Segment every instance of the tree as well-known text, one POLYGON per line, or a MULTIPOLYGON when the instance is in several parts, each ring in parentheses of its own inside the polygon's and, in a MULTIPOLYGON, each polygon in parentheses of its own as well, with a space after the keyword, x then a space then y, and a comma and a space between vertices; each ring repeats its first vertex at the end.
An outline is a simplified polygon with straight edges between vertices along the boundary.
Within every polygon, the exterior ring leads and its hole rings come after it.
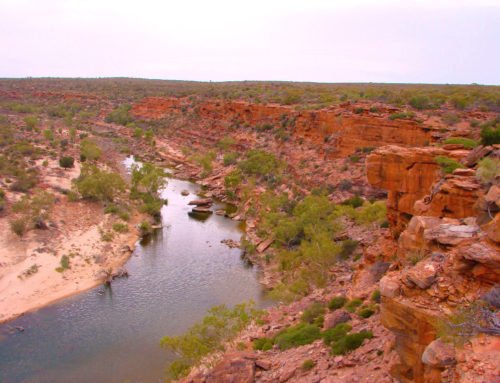
POLYGON ((102 201, 112 201, 117 194, 123 192, 126 188, 125 182, 118 173, 105 171, 98 168, 96 165, 84 164, 79 177, 74 183, 80 195, 84 198, 102 201))
POLYGON ((165 170, 161 168, 149 163, 143 163, 142 166, 134 165, 132 169, 132 181, 131 179, 132 187, 132 192, 135 193, 142 191, 140 189, 146 193, 156 195, 161 188, 165 186, 166 182, 166 175, 165 170))
POLYGON ((102 153, 101 149, 92 141, 89 139, 85 139, 81 141, 80 148, 80 156, 82 161, 83 161, 87 160, 94 161, 99 159, 102 153))

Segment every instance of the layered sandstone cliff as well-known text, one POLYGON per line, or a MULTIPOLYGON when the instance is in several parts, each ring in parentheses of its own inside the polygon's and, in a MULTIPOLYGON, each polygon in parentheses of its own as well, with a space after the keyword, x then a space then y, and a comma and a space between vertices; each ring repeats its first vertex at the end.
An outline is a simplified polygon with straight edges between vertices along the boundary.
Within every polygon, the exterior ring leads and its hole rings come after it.
POLYGON ((360 104, 352 105, 348 103, 333 106, 328 109, 299 111, 290 106, 275 104, 258 104, 241 101, 211 100, 191 100, 187 98, 167 98, 149 97, 134 105, 131 112, 135 117, 143 119, 159 119, 172 114, 181 114, 195 113, 198 117, 217 124, 230 124, 234 126, 248 126, 261 127, 267 124, 283 129, 297 137, 319 145, 326 154, 337 157, 349 155, 364 148, 371 148, 389 144, 396 144, 404 146, 422 146, 434 141, 438 131, 414 119, 406 119, 390 120, 389 115, 399 110, 385 106, 370 107, 371 104, 360 104))
MULTIPOLYGON (((458 169, 448 175, 442 174, 434 158, 445 155, 467 163, 471 153, 460 150, 452 151, 441 148, 407 148, 391 146, 378 149, 367 158, 368 181, 374 186, 389 190, 388 213, 394 235, 399 236, 396 267, 381 280, 380 287, 382 297, 381 310, 381 323, 396 334, 396 348, 401 361, 393 367, 392 372, 397 379, 405 383, 472 382, 491 382, 499 373, 499 354, 483 356, 481 365, 470 364, 472 360, 477 360, 481 347, 488 349, 498 346, 497 337, 483 334, 470 339, 465 346, 457 349, 440 341, 436 341, 438 324, 458 310, 476 304, 500 282, 500 252, 498 215, 500 200, 498 177, 487 183, 480 183, 473 168, 476 161, 470 163, 471 168, 458 169)), ((498 158, 498 147, 481 152, 498 158)))

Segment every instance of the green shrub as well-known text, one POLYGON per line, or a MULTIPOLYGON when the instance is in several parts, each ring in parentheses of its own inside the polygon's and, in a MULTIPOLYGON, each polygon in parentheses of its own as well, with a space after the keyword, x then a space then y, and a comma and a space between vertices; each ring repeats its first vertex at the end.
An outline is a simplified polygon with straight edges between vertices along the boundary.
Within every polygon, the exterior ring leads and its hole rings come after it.
POLYGON ((358 312, 358 315, 363 318, 368 318, 374 314, 375 312, 375 311, 367 307, 363 307, 365 308, 361 308, 358 312))
POLYGON ((343 355, 350 351, 354 350, 361 346, 364 340, 373 338, 373 332, 364 330, 358 333, 349 334, 335 342, 332 348, 332 353, 335 355, 343 355))
POLYGON ((119 107, 114 110, 106 116, 105 121, 109 123, 116 123, 125 126, 133 122, 133 118, 132 117, 129 113, 131 106, 129 105, 120 105, 119 107))
POLYGON ((117 195, 125 190, 126 184, 118 173, 101 170, 94 165, 85 164, 82 168, 80 175, 77 180, 74 181, 76 188, 82 197, 84 198, 102 201, 112 201, 117 195))
POLYGON ((61 272, 63 272, 71 267, 70 264, 70 259, 67 255, 63 255, 60 260, 60 267, 56 268, 56 271, 61 272))
POLYGON ((371 300, 377 303, 380 303, 381 299, 381 295, 380 290, 377 289, 372 293, 371 300))
POLYGON ((500 119, 497 118, 482 125, 481 130, 481 140, 483 145, 489 145, 500 144, 500 119))
POLYGON ((309 359, 306 359, 302 364, 302 370, 307 371, 308 371, 314 368, 316 364, 313 360, 309 359))
POLYGON ((351 206, 355 208, 362 206, 364 202, 364 199, 358 195, 355 195, 355 196, 345 200, 342 203, 342 205, 346 205, 351 206))
POLYGON ((404 119, 410 119, 414 117, 414 113, 410 112, 397 112, 399 113, 394 113, 389 116, 390 121, 391 120, 404 119))
POLYGON ((133 136, 134 138, 141 139, 143 137, 144 133, 143 129, 139 127, 138 127, 134 129, 133 136))
POLYGON ((94 161, 99 159, 102 153, 101 149, 94 142, 89 139, 85 139, 81 141, 80 146, 80 155, 81 161, 90 160, 90 161, 94 161))
POLYGON ((356 211, 355 218, 356 223, 361 224, 368 224, 376 222, 381 223, 386 219, 387 213, 387 207, 385 201, 376 201, 372 203, 367 202, 361 207, 356 211))
POLYGON ((318 321, 319 318, 323 317, 325 310, 325 309, 324 305, 318 302, 315 302, 309 306, 303 313, 300 319, 304 322, 312 324, 314 323, 319 325, 321 324, 317 322, 321 322, 323 321, 318 321))
POLYGON ((247 154, 247 158, 239 163, 239 167, 245 174, 261 176, 267 178, 276 175, 282 165, 280 161, 271 153, 261 150, 254 149, 256 150, 250 150, 247 154))
POLYGON ((358 155, 354 154, 350 156, 349 155, 349 159, 352 163, 356 163, 360 161, 360 157, 358 155))
POLYGON ((354 313, 358 307, 362 305, 363 301, 361 299, 355 298, 345 304, 345 309, 349 312, 354 313))
POLYGON ((43 131, 43 135, 45 139, 49 141, 53 141, 54 139, 54 134, 52 130, 50 129, 46 129, 43 131))
POLYGON ((65 168, 72 168, 74 165, 74 157, 64 156, 59 159, 59 163, 60 167, 65 168))
POLYGON ((460 137, 450 137, 444 141, 444 144, 458 144, 462 145, 466 148, 468 149, 472 149, 478 146, 479 145, 477 141, 468 138, 460 137))
POLYGON ((128 232, 128 225, 127 225, 123 223, 116 223, 114 224, 113 225, 113 230, 119 233, 124 233, 128 232))
POLYGON ((342 338, 345 337, 352 328, 352 326, 346 323, 340 323, 334 327, 324 331, 322 335, 324 343, 327 345, 331 345, 333 343, 338 341, 342 338))
POLYGON ((339 309, 343 307, 347 301, 347 298, 344 296, 337 296, 333 298, 332 298, 328 304, 328 308, 332 311, 339 309))
POLYGON ((241 174, 238 170, 235 170, 226 175, 224 179, 225 188, 229 190, 233 190, 241 184, 242 178, 241 174))
POLYGON ((339 258, 343 259, 347 259, 356 249, 360 242, 355 240, 349 239, 346 240, 342 241, 342 246, 341 250, 339 254, 339 258))
POLYGON ((217 142, 217 147, 224 151, 225 151, 232 147, 236 142, 232 137, 228 136, 224 137, 217 142))
POLYGON ((156 195, 166 184, 166 177, 167 175, 164 169, 153 164, 149 163, 143 163, 141 166, 134 165, 132 169, 131 188, 131 193, 135 194, 142 193, 156 195))
POLYGON ((464 166, 460 163, 448 157, 444 156, 439 156, 435 158, 436 163, 440 166, 442 171, 446 174, 450 174, 455 170, 459 168, 464 168, 464 166))
POLYGON ((26 116, 24 119, 24 121, 28 130, 32 130, 36 128, 38 124, 38 120, 36 116, 26 116))
POLYGON ((318 326, 306 323, 300 323, 300 324, 290 327, 282 331, 276 335, 275 339, 275 343, 282 351, 285 350, 303 345, 309 344, 313 342, 321 337, 320 330, 318 326))
POLYGON ((11 230, 11 231, 17 235, 17 236, 22 237, 26 231, 27 227, 27 219, 23 217, 22 218, 18 218, 13 220, 9 222, 11 230))
POLYGON ((142 221, 139 225, 138 227, 140 232, 141 232, 141 235, 145 236, 151 234, 153 231, 151 224, 147 221, 142 221))
POLYGON ((254 305, 252 302, 248 304, 238 304, 234 308, 230 309, 223 305, 211 308, 201 322, 194 325, 183 335, 171 337, 167 336, 161 339, 160 345, 173 351, 181 358, 174 363, 170 364, 167 370, 168 378, 172 378, 176 379, 186 375, 189 371, 191 366, 197 363, 205 356, 213 352, 223 349, 223 344, 232 338, 253 320, 260 317, 262 313, 254 309, 254 305))
POLYGON ((258 338, 253 341, 253 349, 256 350, 267 351, 273 348, 273 340, 269 338, 258 338))
POLYGON ((409 104, 409 105, 418 110, 422 110, 429 109, 431 106, 429 98, 426 96, 415 96, 410 99, 409 104))
POLYGON ((238 155, 237 153, 225 153, 223 157, 223 162, 224 166, 227 166, 232 165, 237 163, 238 155))
POLYGON ((490 157, 486 157, 479 161, 478 166, 476 173, 478 178, 484 183, 489 183, 494 181, 494 179, 500 175, 500 159, 490 157))

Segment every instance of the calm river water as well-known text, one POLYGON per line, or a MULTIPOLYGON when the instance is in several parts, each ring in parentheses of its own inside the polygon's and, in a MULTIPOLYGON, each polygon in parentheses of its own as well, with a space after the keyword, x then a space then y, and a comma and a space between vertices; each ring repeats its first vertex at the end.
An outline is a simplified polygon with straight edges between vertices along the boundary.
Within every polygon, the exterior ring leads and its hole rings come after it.
POLYGON ((214 215, 202 222, 187 216, 191 208, 186 204, 195 197, 198 187, 192 183, 171 179, 162 196, 170 201, 162 210, 163 229, 158 230, 148 243, 140 244, 126 265, 131 277, 114 281, 111 289, 98 287, 27 315, 0 327, 0 383, 38 382, 107 382, 161 382, 165 365, 175 357, 158 346, 162 336, 180 334, 203 316, 210 307, 221 304, 231 305, 252 299, 260 306, 267 305, 257 280, 256 270, 244 263, 239 249, 231 249, 219 242, 224 239, 240 240, 242 233, 235 221, 214 215), (26 331, 9 336, 7 326, 22 326, 26 331), (181 190, 188 190, 191 194, 185 197, 181 195, 181 190))

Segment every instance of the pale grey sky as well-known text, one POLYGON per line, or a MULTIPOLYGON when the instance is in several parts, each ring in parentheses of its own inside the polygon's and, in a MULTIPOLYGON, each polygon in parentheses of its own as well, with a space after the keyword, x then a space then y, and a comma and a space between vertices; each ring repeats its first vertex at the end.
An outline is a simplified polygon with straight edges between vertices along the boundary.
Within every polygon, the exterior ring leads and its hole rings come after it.
POLYGON ((333 82, 403 82, 500 84, 500 0, 494 0, 261 0, 139 0, 0 0, 0 77, 50 76, 59 77, 100 77, 119 76, 187 80, 279 80, 333 82))

